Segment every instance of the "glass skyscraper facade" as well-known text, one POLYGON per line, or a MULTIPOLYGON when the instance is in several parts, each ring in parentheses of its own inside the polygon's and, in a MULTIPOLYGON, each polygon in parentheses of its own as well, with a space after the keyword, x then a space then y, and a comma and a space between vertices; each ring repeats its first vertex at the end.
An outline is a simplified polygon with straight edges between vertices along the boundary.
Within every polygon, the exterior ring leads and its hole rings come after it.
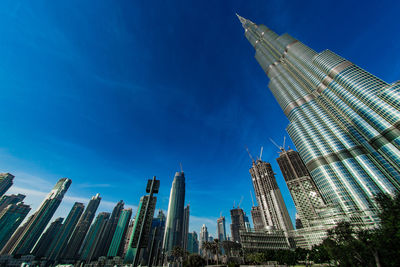
POLYGON ((381 192, 392 195, 400 189, 400 83, 389 84, 374 76, 347 60, 328 50, 318 53, 287 34, 279 35, 263 25, 257 25, 250 21, 238 16, 245 31, 245 36, 255 49, 255 57, 269 78, 269 87, 290 122, 286 129, 326 203, 335 207, 339 213, 344 212, 353 222, 374 225, 378 222, 374 195, 381 192))
POLYGON ((16 195, 12 194, 14 195, 5 195, 0 198, 0 212, 9 205, 12 204, 16 204, 19 202, 23 201, 25 197, 25 195, 21 194, 16 195))
POLYGON ((121 214, 118 221, 109 249, 107 255, 108 257, 121 256, 122 256, 123 252, 123 249, 124 241, 127 231, 130 219, 132 215, 132 209, 130 208, 131 209, 126 209, 122 210, 121 214))
POLYGON ((0 197, 4 195, 7 190, 12 186, 14 177, 12 174, 8 173, 0 173, 0 197))
POLYGON ((62 252, 66 245, 68 240, 70 237, 79 219, 83 212, 84 208, 84 204, 77 202, 75 202, 68 215, 54 239, 49 245, 49 248, 46 253, 46 257, 50 260, 57 260, 60 252, 62 252))
POLYGON ((166 225, 163 246, 165 253, 170 253, 174 247, 178 246, 182 247, 183 243, 182 241, 183 237, 184 204, 185 198, 185 177, 183 172, 176 172, 171 188, 168 209, 166 225))
POLYGON ((10 238, 14 232, 25 218, 31 209, 29 205, 25 205, 22 201, 16 204, 12 203, 10 204, 0 212, 0 251, 6 243, 10 238))
POLYGON ((1 253, 12 254, 29 254, 41 235, 57 209, 61 202, 66 192, 71 184, 71 180, 67 178, 61 178, 57 183, 52 190, 44 200, 38 209, 22 227, 23 230, 15 233, 16 239, 11 238, 9 246, 9 250, 1 253))
POLYGON ((219 240, 221 242, 226 240, 226 231, 225 218, 226 217, 222 216, 221 217, 217 219, 217 237, 219 240))

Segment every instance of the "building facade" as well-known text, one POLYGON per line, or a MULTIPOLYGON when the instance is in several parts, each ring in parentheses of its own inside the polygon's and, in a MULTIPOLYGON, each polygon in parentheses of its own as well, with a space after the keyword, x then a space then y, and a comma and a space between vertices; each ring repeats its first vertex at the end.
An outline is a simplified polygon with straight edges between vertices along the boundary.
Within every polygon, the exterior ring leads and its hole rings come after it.
POLYGON ((351 62, 328 50, 318 53, 287 34, 279 35, 263 25, 257 25, 250 21, 238 16, 245 31, 245 35, 256 51, 255 58, 270 79, 269 87, 290 122, 287 130, 311 176, 326 203, 335 207, 339 213, 343 212, 353 222, 373 227, 379 222, 374 195, 382 192, 394 195, 400 189, 400 82, 389 84, 365 71, 351 62))
POLYGON ((203 224, 200 232, 200 241, 199 248, 202 253, 203 251, 203 243, 207 241, 208 241, 208 232, 207 228, 205 224, 203 224))
POLYGON ((49 248, 49 244, 54 240, 58 233, 62 225, 63 220, 64 219, 60 217, 56 219, 55 219, 46 230, 42 235, 39 240, 34 247, 31 253, 33 255, 38 258, 40 258, 44 257, 46 253, 49 248))
POLYGON ((270 163, 258 159, 252 163, 252 166, 249 171, 251 175, 256 197, 261 213, 263 220, 264 227, 272 228, 278 230, 282 230, 286 233, 293 230, 293 226, 281 193, 276 181, 276 179, 270 163))
POLYGON ((9 251, 5 251, 0 254, 23 254, 21 255, 29 254, 36 243, 59 206, 66 192, 71 184, 71 180, 67 178, 61 178, 56 184, 52 190, 47 196, 42 203, 38 209, 22 227, 22 231, 15 234, 19 234, 15 241, 12 237, 9 242, 10 242, 9 251))
POLYGON ((15 231, 25 218, 31 209, 29 205, 26 205, 22 202, 14 204, 10 204, 1 211, 0 212, 0 249, 1 251, 7 242, 8 242, 15 231))
POLYGON ((119 218, 124 207, 124 203, 121 199, 115 206, 102 234, 98 243, 99 243, 94 254, 94 257, 97 258, 101 256, 106 256, 107 254, 117 226, 119 218))
POLYGON ((7 190, 13 185, 13 181, 14 177, 12 174, 8 173, 0 173, 0 197, 4 195, 7 190))
POLYGON ((3 195, 0 199, 0 212, 4 209, 10 204, 16 204, 19 202, 23 201, 25 197, 25 195, 21 194, 16 195, 12 194, 14 195, 3 195))
POLYGON ((226 240, 226 233, 225 218, 226 217, 222 216, 221 217, 217 219, 217 233, 219 241, 221 242, 226 240))
POLYGON ((166 254, 169 255, 173 248, 177 246, 182 247, 183 243, 183 229, 184 213, 185 191, 185 177, 183 172, 176 172, 171 188, 168 208, 167 219, 164 238, 163 245, 163 249, 166 254))
POLYGON ((239 242, 240 244, 240 230, 245 231, 247 230, 246 226, 245 215, 243 209, 239 208, 234 208, 230 210, 231 218, 231 223, 230 227, 231 229, 232 241, 235 242, 239 242))
POLYGON ((260 230, 265 228, 264 225, 264 221, 263 219, 261 210, 259 206, 253 206, 251 210, 251 214, 254 227, 255 230, 260 230))
POLYGON ((184 251, 188 251, 187 250, 188 234, 189 230, 190 209, 190 206, 189 204, 184 208, 183 225, 182 242, 182 247, 184 251))
POLYGON ((77 202, 75 202, 69 213, 67 217, 53 241, 49 244, 49 248, 45 255, 47 259, 52 261, 57 260, 60 254, 64 249, 67 244, 68 240, 71 236, 75 227, 76 227, 78 221, 84 210, 84 204, 77 202))
POLYGON ((191 254, 198 254, 199 252, 199 245, 198 236, 196 232, 194 230, 192 233, 188 233, 188 244, 187 251, 191 254))
POLYGON ((117 226, 115 230, 114 235, 107 254, 107 257, 123 256, 123 252, 124 242, 127 232, 129 224, 130 219, 132 215, 132 209, 130 208, 122 210, 121 214, 118 221, 117 226))
POLYGON ((71 261, 74 261, 79 259, 78 253, 81 247, 85 237, 93 220, 101 200, 100 194, 97 194, 91 198, 86 209, 80 218, 66 246, 62 253, 60 258, 71 261))

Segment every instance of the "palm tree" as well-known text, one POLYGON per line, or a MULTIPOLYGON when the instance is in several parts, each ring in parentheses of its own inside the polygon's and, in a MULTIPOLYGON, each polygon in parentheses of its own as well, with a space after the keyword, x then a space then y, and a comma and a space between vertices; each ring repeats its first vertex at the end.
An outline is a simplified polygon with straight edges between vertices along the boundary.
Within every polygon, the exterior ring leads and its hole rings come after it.
POLYGON ((202 249, 206 252, 206 256, 207 264, 208 266, 208 261, 209 259, 208 254, 211 250, 212 252, 212 243, 207 241, 204 241, 202 245, 202 249))
POLYGON ((218 239, 214 239, 213 243, 211 244, 213 253, 214 254, 217 256, 217 265, 219 265, 219 261, 220 247, 219 241, 218 239))
POLYGON ((184 252, 182 248, 178 246, 176 246, 176 248, 175 246, 171 252, 171 254, 174 258, 174 261, 176 261, 180 259, 184 256, 184 252))

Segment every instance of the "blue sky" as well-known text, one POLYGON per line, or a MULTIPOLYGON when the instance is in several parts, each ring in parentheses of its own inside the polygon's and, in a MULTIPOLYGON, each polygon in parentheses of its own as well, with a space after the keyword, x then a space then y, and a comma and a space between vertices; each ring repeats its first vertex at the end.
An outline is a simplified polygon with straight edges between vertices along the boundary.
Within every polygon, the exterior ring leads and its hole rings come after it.
POLYGON ((155 175, 162 181, 157 207, 166 210, 172 179, 181 161, 186 175, 187 192, 186 199, 191 205, 191 230, 199 231, 202 224, 206 223, 212 235, 216 230, 216 219, 221 212, 227 219, 227 230, 230 222, 229 209, 243 197, 242 206, 250 216, 252 186, 248 170, 251 162, 245 150, 246 145, 255 156, 264 145, 263 159, 272 163, 290 215, 294 218, 295 209, 276 162, 277 150, 269 141, 269 137, 281 144, 288 122, 267 87, 268 79, 254 58, 254 51, 243 35, 243 30, 235 15, 236 12, 258 24, 264 24, 280 34, 287 32, 317 51, 330 49, 386 81, 391 82, 400 79, 400 25, 397 21, 400 6, 399 2, 361 1, 94 1, 1 1, 0 6, 0 96, 2 107, 0 118, 0 171, 14 173, 15 185, 8 193, 27 193, 26 201, 35 208, 60 177, 67 177, 74 181, 56 215, 66 215, 75 200, 85 202, 98 191, 104 199, 98 211, 109 211, 121 198, 131 207, 135 207, 144 193, 146 180, 155 175))

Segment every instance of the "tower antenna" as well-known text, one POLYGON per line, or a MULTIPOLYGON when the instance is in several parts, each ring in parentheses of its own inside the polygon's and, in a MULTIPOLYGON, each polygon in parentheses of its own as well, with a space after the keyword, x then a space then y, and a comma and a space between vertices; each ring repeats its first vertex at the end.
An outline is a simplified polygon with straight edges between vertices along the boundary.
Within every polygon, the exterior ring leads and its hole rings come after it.
POLYGON ((252 202, 252 206, 254 207, 254 202, 251 190, 250 189, 250 193, 252 202))
POLYGON ((179 165, 180 163, 180 167, 182 174, 183 172, 182 163, 180 161, 179 165))
POLYGON ((247 146, 245 147, 247 152, 248 152, 249 156, 253 163, 254 163, 254 160, 249 151, 248 147, 247 146))

